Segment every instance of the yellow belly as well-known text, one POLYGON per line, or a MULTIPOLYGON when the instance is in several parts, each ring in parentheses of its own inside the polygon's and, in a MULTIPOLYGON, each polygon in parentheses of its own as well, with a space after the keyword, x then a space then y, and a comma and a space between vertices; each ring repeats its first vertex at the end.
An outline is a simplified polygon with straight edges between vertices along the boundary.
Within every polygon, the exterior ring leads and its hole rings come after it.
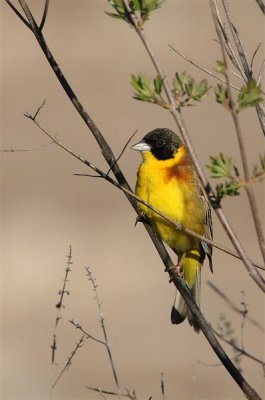
MULTIPOLYGON (((190 186, 189 182, 180 181, 173 177, 170 179, 165 179, 165 175, 160 166, 156 169, 147 163, 143 163, 140 167, 138 173, 138 179, 136 187, 136 194, 141 198, 173 220, 182 224, 186 227, 200 234, 204 234, 204 210, 202 201, 196 191, 190 186)), ((194 249, 199 249, 200 245, 199 241, 184 234, 150 209, 142 204, 138 204, 151 223, 153 228, 161 240, 165 242, 178 254, 194 249)))

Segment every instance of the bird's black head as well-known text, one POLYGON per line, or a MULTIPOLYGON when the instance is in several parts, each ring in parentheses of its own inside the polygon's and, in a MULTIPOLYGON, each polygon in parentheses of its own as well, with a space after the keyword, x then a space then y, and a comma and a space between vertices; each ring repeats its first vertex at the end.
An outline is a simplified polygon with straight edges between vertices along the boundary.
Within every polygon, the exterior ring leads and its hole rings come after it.
POLYGON ((182 143, 180 139, 174 132, 169 129, 165 128, 159 128, 150 132, 144 136, 142 142, 147 144, 150 148, 151 153, 159 160, 166 160, 174 157, 178 149, 182 143))

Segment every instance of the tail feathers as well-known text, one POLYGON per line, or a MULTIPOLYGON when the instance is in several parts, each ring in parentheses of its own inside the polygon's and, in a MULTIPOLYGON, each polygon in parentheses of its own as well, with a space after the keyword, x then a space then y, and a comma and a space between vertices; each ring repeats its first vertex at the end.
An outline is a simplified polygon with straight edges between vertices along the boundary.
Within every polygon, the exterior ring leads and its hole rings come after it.
MULTIPOLYGON (((171 320, 172 324, 179 324, 183 322, 187 317, 190 324, 193 328, 195 332, 200 333, 200 328, 196 318, 191 312, 187 306, 186 303, 179 292, 177 290, 176 294, 174 304, 171 311, 171 320)), ((194 286, 190 288, 192 297, 200 309, 200 301, 201 279, 201 268, 198 268, 196 274, 196 278, 194 286)))

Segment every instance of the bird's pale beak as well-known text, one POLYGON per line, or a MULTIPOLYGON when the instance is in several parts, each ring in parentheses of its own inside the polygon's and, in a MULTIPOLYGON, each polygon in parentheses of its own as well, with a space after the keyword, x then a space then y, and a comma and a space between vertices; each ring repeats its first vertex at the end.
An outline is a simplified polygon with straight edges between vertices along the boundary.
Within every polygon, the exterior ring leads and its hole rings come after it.
POLYGON ((131 147, 132 150, 140 151, 141 152, 150 151, 151 149, 151 147, 146 143, 142 141, 132 146, 131 147))

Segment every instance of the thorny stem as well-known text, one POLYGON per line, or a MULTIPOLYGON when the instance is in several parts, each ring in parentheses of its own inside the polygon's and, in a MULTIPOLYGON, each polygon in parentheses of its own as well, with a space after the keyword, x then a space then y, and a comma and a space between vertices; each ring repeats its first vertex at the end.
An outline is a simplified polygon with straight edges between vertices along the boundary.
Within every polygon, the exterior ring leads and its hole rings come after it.
POLYGON ((245 265, 250 275, 260 288, 265 292, 265 282, 263 278, 251 263, 242 246, 234 231, 220 207, 216 207, 216 197, 199 162, 189 135, 184 122, 180 109, 176 108, 176 104, 170 88, 170 86, 149 42, 137 15, 132 12, 127 0, 123 0, 124 5, 129 13, 133 24, 137 33, 139 36, 158 74, 162 79, 164 90, 170 105, 169 109, 188 148, 198 175, 199 176, 211 203, 221 223, 245 265), (214 196, 215 201, 212 200, 214 196))
POLYGON ((104 317, 102 309, 102 305, 98 295, 97 286, 90 270, 89 267, 86 267, 87 274, 88 278, 92 285, 93 290, 95 294, 95 299, 97 306, 99 314, 101 327, 103 332, 105 345, 107 350, 108 355, 111 366, 112 371, 117 389, 119 399, 121 399, 121 390, 116 370, 113 358, 109 341, 106 328, 105 325, 104 317))
POLYGON ((55 322, 53 337, 53 342, 51 346, 52 352, 52 363, 51 378, 50 397, 51 399, 53 388, 53 382, 52 384, 54 371, 55 362, 55 358, 57 347, 57 331, 59 322, 62 318, 62 311, 64 308, 63 299, 64 301, 64 296, 65 294, 69 294, 69 290, 66 290, 66 286, 68 281, 68 275, 70 271, 71 273, 72 257, 72 248, 70 245, 69 250, 69 252, 67 258, 67 265, 65 269, 65 275, 63 281, 63 286, 59 293, 60 296, 59 301, 56 305, 57 311, 55 322))
POLYGON ((65 365, 58 376, 54 382, 52 386, 52 388, 53 390, 64 373, 70 366, 73 358, 76 354, 79 348, 80 349, 82 347, 83 343, 86 339, 85 335, 84 334, 76 344, 76 346, 69 357, 65 365))

